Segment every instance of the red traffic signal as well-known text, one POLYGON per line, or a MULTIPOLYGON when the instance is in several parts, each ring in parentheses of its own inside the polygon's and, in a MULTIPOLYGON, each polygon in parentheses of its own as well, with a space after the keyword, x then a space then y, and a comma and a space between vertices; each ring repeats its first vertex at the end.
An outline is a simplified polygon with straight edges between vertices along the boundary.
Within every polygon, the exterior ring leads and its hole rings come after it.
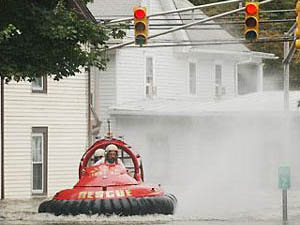
POLYGON ((256 14, 258 12, 258 8, 256 4, 252 4, 250 3, 246 5, 246 9, 245 10, 247 14, 252 15, 256 14))
POLYGON ((141 8, 137 9, 134 11, 134 14, 135 18, 140 19, 141 19, 145 18, 146 14, 145 10, 141 8))

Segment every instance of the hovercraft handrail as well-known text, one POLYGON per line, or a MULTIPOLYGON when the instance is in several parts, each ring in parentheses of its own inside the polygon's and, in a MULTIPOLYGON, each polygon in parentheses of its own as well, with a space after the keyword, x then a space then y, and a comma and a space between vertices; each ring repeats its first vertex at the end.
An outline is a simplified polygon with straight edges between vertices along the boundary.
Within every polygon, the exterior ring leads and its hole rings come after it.
POLYGON ((96 150, 100 148, 105 149, 107 145, 112 144, 116 145, 120 149, 124 151, 129 155, 133 162, 134 166, 134 177, 139 183, 141 179, 141 176, 139 170, 139 164, 137 158, 137 156, 133 153, 129 147, 125 142, 121 140, 116 138, 113 138, 109 139, 105 138, 97 141, 84 153, 81 159, 79 167, 79 178, 81 177, 83 169, 87 167, 88 162, 96 150))

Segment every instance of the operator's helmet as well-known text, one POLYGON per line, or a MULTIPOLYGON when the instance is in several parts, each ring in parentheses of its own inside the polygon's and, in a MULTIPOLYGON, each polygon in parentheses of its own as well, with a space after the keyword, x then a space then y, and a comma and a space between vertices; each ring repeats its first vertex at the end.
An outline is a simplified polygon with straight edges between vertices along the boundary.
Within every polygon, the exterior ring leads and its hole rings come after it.
POLYGON ((110 151, 116 151, 118 154, 118 147, 116 145, 112 144, 111 144, 107 146, 105 150, 105 154, 106 154, 110 151))
POLYGON ((94 154, 94 157, 104 157, 105 153, 105 150, 101 148, 99 149, 97 149, 94 154))

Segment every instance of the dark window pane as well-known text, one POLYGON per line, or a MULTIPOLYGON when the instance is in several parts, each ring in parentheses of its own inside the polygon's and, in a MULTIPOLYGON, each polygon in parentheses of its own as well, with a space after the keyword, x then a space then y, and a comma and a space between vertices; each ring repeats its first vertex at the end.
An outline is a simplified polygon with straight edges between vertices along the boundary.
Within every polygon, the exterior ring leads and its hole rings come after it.
POLYGON ((189 66, 189 86, 190 94, 196 94, 196 64, 194 63, 190 63, 189 66))
POLYGON ((153 77, 153 58, 149 57, 147 57, 146 60, 146 77, 153 77))
POLYGON ((42 90, 43 88, 43 77, 38 77, 40 78, 35 78, 35 81, 32 82, 32 89, 35 90, 42 90))
POLYGON ((215 92, 216 96, 221 96, 222 94, 222 88, 221 90, 222 86, 222 65, 216 65, 215 68, 215 92))
POLYGON ((222 66, 220 65, 216 65, 215 72, 216 84, 221 85, 222 85, 222 66))
POLYGON ((42 190, 42 172, 43 174, 42 168, 42 164, 33 164, 33 190, 42 190))

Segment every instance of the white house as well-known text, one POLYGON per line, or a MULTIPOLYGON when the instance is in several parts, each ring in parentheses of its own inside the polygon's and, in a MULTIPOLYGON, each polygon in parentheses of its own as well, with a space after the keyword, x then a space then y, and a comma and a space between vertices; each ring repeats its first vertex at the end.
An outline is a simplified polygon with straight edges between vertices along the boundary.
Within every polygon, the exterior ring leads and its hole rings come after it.
POLYGON ((69 78, 56 82, 51 79, 43 79, 31 84, 23 82, 18 83, 12 82, 8 84, 4 85, 4 147, 4 170, 1 176, 4 175, 4 190, 5 198, 28 198, 35 195, 51 195, 60 189, 70 187, 76 182, 77 176, 77 167, 81 156, 88 145, 87 130, 88 109, 87 90, 87 74, 84 72, 75 77, 69 78))
MULTIPOLYGON (((202 102, 220 101, 248 93, 261 91, 263 86, 263 58, 274 58, 272 54, 253 52, 241 44, 205 45, 190 47, 152 47, 162 43, 185 43, 197 41, 235 40, 231 35, 213 22, 209 22, 210 25, 200 25, 193 29, 182 30, 169 34, 150 39, 148 44, 152 46, 151 48, 141 48, 131 46, 109 51, 110 60, 107 71, 92 71, 95 75, 95 107, 100 118, 103 122, 110 117, 108 109, 116 104, 125 106, 130 102, 134 102, 152 105, 154 99, 170 99, 174 100, 184 98, 202 102)), ((96 0, 87 6, 96 19, 101 22, 113 19, 133 16, 133 8, 138 5, 146 6, 148 15, 159 12, 185 8, 194 6, 187 0, 124 0, 120 1, 114 0, 96 0)), ((149 27, 149 35, 156 34, 174 25, 186 23, 208 17, 199 10, 195 10, 193 17, 190 12, 185 12, 150 18, 149 27)), ((127 38, 122 41, 133 40, 133 29, 127 32, 127 38)))
MULTIPOLYGON (((238 95, 262 90, 263 80, 263 58, 273 58, 272 54, 253 52, 247 49, 244 45, 238 44, 224 45, 205 45, 193 47, 161 47, 141 48, 127 47, 109 51, 110 60, 107 71, 92 71, 96 76, 96 90, 94 103, 101 120, 109 119, 108 108, 114 105, 127 104, 127 102, 144 100, 150 105, 153 99, 179 99, 183 97, 206 102, 231 98, 238 95)), ((99 21, 132 16, 134 6, 139 5, 145 6, 149 15, 159 12, 189 7, 193 6, 188 0, 127 0, 123 1, 109 0, 96 0, 88 6, 95 18, 99 21)), ((231 35, 210 21, 210 25, 203 25, 197 26, 200 30, 182 30, 149 40, 149 44, 153 45, 164 42, 168 43, 193 41, 234 40, 231 35)), ((149 36, 161 32, 156 25, 162 25, 178 23, 179 24, 191 22, 192 18, 187 11, 179 14, 150 18, 149 36)), ((194 20, 207 17, 201 11, 195 10, 194 20)), ((128 32, 127 40, 133 40, 133 32, 131 28, 128 32)))
MULTIPOLYGON (((89 144, 88 136, 89 105, 88 95, 89 79, 88 73, 83 67, 80 73, 74 77, 70 77, 57 82, 52 79, 45 76, 32 83, 26 82, 11 82, 4 85, 4 100, 3 109, 4 130, 0 130, 3 136, 3 148, 0 155, 0 173, 1 181, 0 185, 1 199, 18 198, 28 198, 40 196, 51 196, 59 190, 72 187, 78 178, 77 170, 81 156, 85 151, 89 144)), ((71 6, 75 8, 78 13, 88 18, 92 18, 87 8, 78 1, 70 0, 71 6)))

